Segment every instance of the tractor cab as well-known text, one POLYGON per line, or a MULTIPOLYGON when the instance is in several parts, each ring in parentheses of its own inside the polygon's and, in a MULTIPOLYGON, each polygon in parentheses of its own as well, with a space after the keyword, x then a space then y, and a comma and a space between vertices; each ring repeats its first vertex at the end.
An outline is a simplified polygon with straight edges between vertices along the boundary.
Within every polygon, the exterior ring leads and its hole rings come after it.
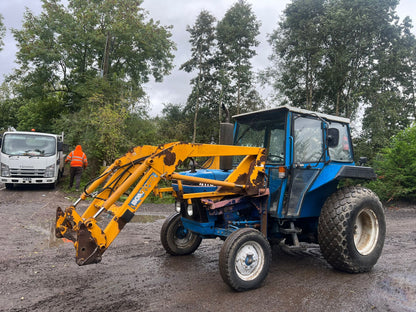
POLYGON ((349 124, 349 119, 327 115, 287 106, 282 107, 234 116, 236 121, 235 130, 234 144, 242 146, 257 146, 266 148, 267 159, 266 163, 267 181, 270 190, 269 215, 281 218, 317 217, 326 198, 336 190, 339 181, 337 175, 343 166, 354 166, 349 124))

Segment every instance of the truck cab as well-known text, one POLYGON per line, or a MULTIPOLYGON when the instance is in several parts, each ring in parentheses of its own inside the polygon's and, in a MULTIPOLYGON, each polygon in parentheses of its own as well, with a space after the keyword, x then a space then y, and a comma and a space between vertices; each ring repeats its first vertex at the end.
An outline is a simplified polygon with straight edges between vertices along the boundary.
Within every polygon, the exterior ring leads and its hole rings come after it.
POLYGON ((63 135, 59 135, 35 132, 11 131, 4 133, 1 140, 0 159, 1 166, 0 169, 0 182, 4 183, 8 189, 12 188, 15 184, 45 184, 54 187, 63 173, 64 167, 63 142, 63 135))

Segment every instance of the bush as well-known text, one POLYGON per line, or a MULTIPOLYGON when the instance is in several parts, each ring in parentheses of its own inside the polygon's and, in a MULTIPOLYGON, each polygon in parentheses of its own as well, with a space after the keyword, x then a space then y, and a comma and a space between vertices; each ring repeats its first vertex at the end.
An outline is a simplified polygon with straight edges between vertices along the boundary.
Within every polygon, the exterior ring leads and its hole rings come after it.
POLYGON ((390 146, 385 148, 378 154, 374 164, 375 169, 378 175, 378 179, 370 183, 369 187, 375 191, 383 201, 400 200, 412 200, 416 199, 416 123, 414 125, 398 133, 392 140, 390 146))

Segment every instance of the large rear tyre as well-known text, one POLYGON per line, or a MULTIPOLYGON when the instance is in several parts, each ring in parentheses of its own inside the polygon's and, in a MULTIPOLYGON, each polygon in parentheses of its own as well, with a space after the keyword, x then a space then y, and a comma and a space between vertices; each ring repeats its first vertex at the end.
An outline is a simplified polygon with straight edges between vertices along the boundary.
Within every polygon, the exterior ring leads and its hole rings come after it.
POLYGON ((236 291, 244 291, 260 287, 267 276, 272 258, 270 245, 266 238, 257 230, 250 228, 242 228, 229 235, 221 249, 219 257, 219 267, 220 273, 224 282, 236 291))
POLYGON ((329 264, 336 269, 352 273, 357 273, 370 271, 380 257, 384 243, 386 230, 386 226, 383 208, 377 196, 370 190, 360 187, 347 187, 336 192, 328 198, 323 207, 319 218, 318 233, 318 240, 322 254, 329 264))
POLYGON ((199 246, 202 240, 202 238, 196 234, 186 229, 183 225, 181 220, 181 216, 179 213, 175 213, 168 217, 165 221, 162 227, 160 236, 162 245, 168 253, 175 256, 182 255, 188 255, 193 253, 199 246))

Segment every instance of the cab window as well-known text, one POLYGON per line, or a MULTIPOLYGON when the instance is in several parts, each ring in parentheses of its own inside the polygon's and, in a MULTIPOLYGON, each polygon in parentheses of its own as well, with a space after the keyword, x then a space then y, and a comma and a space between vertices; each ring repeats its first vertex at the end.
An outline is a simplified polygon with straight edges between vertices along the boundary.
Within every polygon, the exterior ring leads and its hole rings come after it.
POLYGON ((338 129, 339 133, 339 141, 337 146, 328 148, 329 155, 331 160, 336 161, 349 162, 353 161, 350 143, 349 133, 347 125, 336 122, 331 122, 329 127, 338 129))
POLYGON ((299 163, 318 162, 323 160, 323 140, 321 122, 319 119, 308 118, 296 116, 294 122, 294 162, 299 163))

